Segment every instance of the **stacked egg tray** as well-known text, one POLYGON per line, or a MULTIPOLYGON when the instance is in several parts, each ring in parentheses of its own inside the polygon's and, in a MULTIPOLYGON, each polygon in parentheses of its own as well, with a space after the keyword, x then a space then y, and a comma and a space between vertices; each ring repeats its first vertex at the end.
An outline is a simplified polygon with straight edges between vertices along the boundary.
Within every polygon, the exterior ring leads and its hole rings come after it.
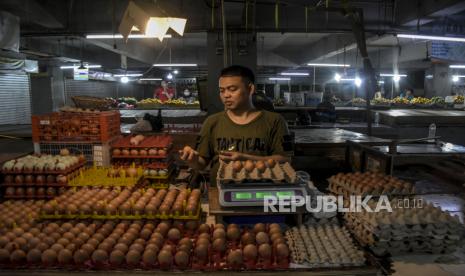
POLYGON ((144 187, 149 187, 157 189, 161 189, 168 188, 174 172, 177 170, 174 164, 170 163, 169 165, 164 165, 160 166, 160 164, 153 164, 145 166, 145 169, 143 173, 143 183, 144 187))
POLYGON ((70 190, 66 193, 46 203, 42 208, 39 216, 44 219, 86 219, 90 218, 95 219, 165 219, 198 220, 200 217, 200 190, 196 189, 192 190, 186 189, 181 190, 173 189, 166 189, 156 190, 152 188, 144 189, 122 189, 118 187, 114 188, 85 188, 70 190))
POLYGON ((192 268, 195 270, 210 271, 231 270, 245 271, 258 270, 281 270, 289 268, 289 250, 279 225, 275 224, 267 225, 260 223, 250 228, 244 227, 241 229, 238 225, 230 224, 225 227, 223 224, 209 225, 204 224, 199 227, 201 234, 197 237, 192 258, 192 268))
POLYGON ((75 187, 92 186, 115 187, 116 186, 125 187, 129 187, 134 186, 138 183, 140 179, 143 174, 143 169, 139 167, 134 169, 136 169, 134 176, 129 175, 126 168, 118 168, 96 167, 94 166, 81 170, 77 176, 70 181, 67 185, 75 187))
MULTIPOLYGON (((464 226, 457 217, 453 216, 437 207, 427 204, 422 206, 418 205, 418 201, 409 200, 409 207, 405 207, 405 200, 401 207, 398 200, 393 200, 390 204, 392 208, 392 213, 382 209, 380 212, 367 212, 363 209, 362 212, 349 212, 344 215, 346 221, 346 225, 361 244, 370 248, 375 255, 382 256, 388 254, 395 255, 399 255, 415 253, 426 253, 430 254, 451 253, 458 247, 465 236, 465 230, 464 226)), ((374 202, 370 202, 369 205, 373 210, 376 206, 374 202)))
POLYGON ((166 135, 159 135, 157 136, 151 136, 143 137, 140 143, 135 144, 130 142, 134 137, 130 136, 122 137, 115 141, 112 145, 112 158, 117 159, 165 159, 169 157, 168 151, 172 148, 173 137, 166 135), (129 152, 124 153, 125 149, 129 152))
POLYGON ((376 196, 384 195, 391 196, 407 196, 414 195, 415 191, 414 186, 410 183, 391 176, 384 175, 379 173, 367 172, 363 173, 358 172, 354 173, 340 173, 331 177, 328 179, 329 185, 328 189, 334 194, 341 195, 348 197, 351 195, 359 195, 363 196, 367 195, 376 196))
POLYGON ((39 218, 39 211, 45 202, 44 200, 8 200, 0 203, 0 235, 7 229, 13 228, 17 225, 26 224, 32 225, 35 220, 39 218))
MULTIPOLYGON (((221 266, 213 266, 215 259, 210 238, 212 234, 213 227, 206 224, 199 225, 197 221, 182 222, 178 221, 150 221, 140 220, 131 222, 126 220, 120 221, 111 220, 109 221, 90 220, 86 221, 46 221, 40 224, 32 225, 21 225, 0 235, 0 269, 38 269, 103 270, 151 270, 188 271, 246 270, 265 269, 270 270, 285 269, 286 258, 281 259, 281 266, 277 267, 272 265, 264 268, 257 265, 260 261, 259 257, 247 263, 242 262, 242 249, 227 249, 234 252, 234 257, 238 256, 241 261, 239 265, 228 264, 221 266), (207 256, 207 262, 199 262, 198 255, 207 256)), ((220 227, 224 230, 224 225, 214 225, 215 229, 220 227)), ((226 237, 218 238, 225 241, 226 237)))
POLYGON ((310 268, 324 268, 351 267, 366 266, 366 259, 363 251, 359 250, 354 243, 347 229, 339 225, 336 219, 325 223, 313 223, 309 225, 303 225, 289 229, 286 233, 286 239, 291 251, 291 259, 293 263, 304 265, 310 268))
POLYGON ((266 165, 261 171, 254 165, 253 169, 247 169, 245 165, 240 167, 240 169, 235 168, 235 162, 220 162, 217 179, 223 184, 232 183, 265 182, 278 184, 283 183, 296 183, 297 176, 295 171, 292 167, 288 162, 284 163, 279 163, 275 164, 271 167, 266 165))

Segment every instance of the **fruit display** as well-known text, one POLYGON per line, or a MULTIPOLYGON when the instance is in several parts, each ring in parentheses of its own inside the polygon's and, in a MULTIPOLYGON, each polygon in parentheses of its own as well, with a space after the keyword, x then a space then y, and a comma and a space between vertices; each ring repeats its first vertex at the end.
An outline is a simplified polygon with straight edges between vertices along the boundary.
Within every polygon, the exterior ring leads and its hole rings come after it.
POLYGON ((356 247, 348 231, 345 227, 340 227, 336 219, 331 221, 321 220, 320 222, 314 221, 309 225, 302 225, 299 227, 294 227, 286 231, 285 236, 291 252, 291 259, 293 263, 301 264, 313 268, 352 266, 363 266, 365 262, 364 252, 356 247))
POLYGON ((454 104, 464 104, 465 100, 465 99, 463 95, 460 95, 456 96, 454 100, 454 104))
POLYGON ((395 98, 391 100, 391 103, 399 105, 409 105, 410 103, 410 102, 407 98, 403 97, 402 98, 400 97, 395 97, 395 98))
POLYGON ((32 137, 34 142, 48 142, 52 141, 75 142, 108 142, 121 133, 120 128, 120 115, 119 111, 99 111, 72 109, 65 109, 65 111, 41 115, 36 115, 32 116, 32 137))
POLYGON ((137 184, 143 174, 143 168, 139 167, 132 166, 128 167, 92 167, 84 169, 79 171, 79 174, 69 181, 68 186, 105 186, 109 187, 126 186, 133 186, 137 184))
POLYGON ((182 99, 170 99, 166 101, 162 102, 161 100, 154 98, 149 98, 141 100, 137 103, 137 107, 139 108, 146 109, 154 108, 166 106, 183 107, 192 107, 199 106, 199 101, 195 101, 191 103, 188 102, 182 99))
POLYGON ((32 225, 39 216, 39 211, 45 202, 46 201, 40 200, 8 200, 0 203, 0 234, 4 234, 5 231, 17 225, 32 225))
POLYGON ((83 113, 90 113, 97 114, 101 112, 100 110, 96 109, 88 109, 80 108, 69 106, 64 106, 59 109, 62 112, 66 112, 83 113))
POLYGON ((431 100, 432 104, 439 105, 444 105, 445 103, 445 99, 443 97, 435 96, 436 97, 432 97, 431 100))
POLYGON ((42 217, 47 218, 120 218, 129 219, 156 218, 197 219, 199 215, 200 199, 200 192, 198 189, 190 190, 165 189, 157 190, 151 188, 147 189, 128 189, 112 188, 83 188, 75 191, 70 190, 63 194, 48 202, 42 207, 41 212, 42 217))
POLYGON ((277 98, 279 99, 274 99, 273 101, 273 105, 276 106, 284 106, 285 104, 285 100, 281 98, 277 98))
POLYGON ((279 163, 272 159, 265 161, 252 161, 250 160, 244 161, 220 162, 217 179, 223 182, 228 183, 228 182, 237 183, 248 181, 262 181, 278 183, 296 183, 296 173, 295 171, 288 162, 284 163, 279 163))
POLYGON ((352 104, 356 104, 358 105, 362 104, 366 104, 366 100, 362 98, 357 97, 352 99, 352 104))
POLYGON ((416 105, 428 105, 432 104, 432 103, 431 99, 426 98, 422 97, 415 97, 409 102, 416 105))
POLYGON ((382 98, 376 98, 372 100, 371 99, 371 104, 374 105, 390 105, 391 101, 390 99, 382 98))
POLYGON ((115 141, 112 145, 112 158, 128 158, 151 159, 163 159, 167 158, 169 154, 169 150, 171 149, 173 140, 171 136, 167 135, 147 136, 141 135, 132 136, 122 137, 115 141))
POLYGON ((354 195, 370 195, 374 196, 385 195, 409 195, 414 194, 415 190, 413 185, 411 183, 404 181, 392 176, 384 175, 379 173, 367 172, 364 173, 356 172, 354 173, 341 173, 332 176, 328 179, 329 185, 328 189, 334 194, 347 196, 354 195))
MULTIPOLYGON (((346 221, 346 225, 355 236, 362 244, 370 247, 376 255, 383 255, 389 253, 393 255, 420 253, 433 253, 433 254, 454 252, 459 245, 459 241, 463 239, 465 235, 465 229, 459 218, 443 211, 439 208, 427 203, 423 204, 416 199, 408 200, 393 200, 389 203, 392 208, 392 213, 384 208, 379 212, 368 212, 364 209, 360 212, 349 212, 345 213, 344 217, 346 221)), ((370 202, 368 206, 375 208, 377 202, 370 202)))

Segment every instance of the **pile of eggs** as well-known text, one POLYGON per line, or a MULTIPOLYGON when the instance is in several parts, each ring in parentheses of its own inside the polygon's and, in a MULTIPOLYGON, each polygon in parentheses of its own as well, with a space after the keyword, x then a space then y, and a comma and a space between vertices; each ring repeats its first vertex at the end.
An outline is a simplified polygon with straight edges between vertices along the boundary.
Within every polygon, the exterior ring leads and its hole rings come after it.
POLYGON ((362 195, 368 194, 373 195, 388 195, 392 194, 403 195, 414 194, 414 186, 410 183, 391 176, 373 172, 366 172, 364 173, 356 172, 354 173, 340 173, 329 178, 329 188, 332 193, 347 195, 351 194, 362 195))
POLYGON ((114 157, 119 157, 123 156, 124 157, 133 156, 137 156, 142 158, 145 157, 150 156, 154 156, 165 157, 167 154, 167 149, 165 148, 144 148, 140 149, 130 148, 117 148, 112 151, 114 157))
POLYGON ((77 156, 65 155, 64 156, 58 155, 44 155, 38 156, 32 155, 28 155, 17 159, 10 160, 4 163, 2 168, 3 168, 4 173, 10 172, 21 173, 39 172, 38 173, 50 171, 54 171, 58 172, 66 170, 77 165, 81 162, 85 161, 85 157, 81 156, 77 156))
MULTIPOLYGON (((163 177, 167 176, 168 172, 168 170, 166 169, 145 169, 143 173, 144 176, 156 176, 163 177)), ((149 184, 148 182, 147 184, 149 184)))
POLYGON ((77 191, 70 190, 45 204, 41 210, 46 214, 78 214, 87 215, 91 214, 112 215, 145 215, 149 216, 160 215, 168 215, 195 214, 200 204, 200 190, 196 189, 190 191, 186 189, 179 190, 175 189, 165 189, 157 190, 150 188, 145 190, 141 189, 133 190, 129 189, 93 188, 83 188, 77 191))
POLYGON ((4 176, 4 183, 10 185, 35 185, 39 186, 44 185, 52 185, 56 184, 63 185, 67 185, 68 181, 68 177, 64 175, 36 175, 28 174, 24 175, 20 174, 15 175, 9 174, 4 176))
POLYGON ((9 186, 11 187, 6 187, 5 192, 5 197, 10 198, 51 198, 57 195, 63 194, 67 191, 67 187, 41 187, 37 186, 19 187, 15 187, 9 186))
POLYGON ((32 224, 34 220, 38 218, 40 209, 45 202, 42 200, 8 200, 0 203, 0 233, 3 233, 4 229, 12 227, 13 225, 28 224, 32 224))
POLYGON ((254 161, 250 160, 242 161, 233 161, 232 166, 234 172, 239 172, 243 170, 243 169, 247 172, 252 172, 256 168, 259 172, 263 172, 267 169, 265 168, 269 168, 271 169, 275 167, 276 163, 277 162, 273 159, 269 159, 266 161, 254 161))

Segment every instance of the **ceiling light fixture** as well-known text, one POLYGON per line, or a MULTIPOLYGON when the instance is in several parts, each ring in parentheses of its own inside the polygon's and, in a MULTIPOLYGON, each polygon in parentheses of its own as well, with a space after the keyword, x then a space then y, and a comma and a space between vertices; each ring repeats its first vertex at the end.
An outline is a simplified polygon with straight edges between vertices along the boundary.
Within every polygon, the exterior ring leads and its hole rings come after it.
POLYGON ((465 69, 465 65, 450 65, 449 68, 450 68, 465 69))
POLYGON ((167 79, 171 80, 172 78, 173 80, 173 76, 170 72, 167 76, 167 79))
POLYGON ((336 72, 334 78, 336 82, 340 82, 341 80, 341 75, 337 73, 336 72))
POLYGON ((162 64, 153 64, 154 67, 196 67, 197 65, 198 64, 178 63, 172 63, 164 64, 160 63, 162 64))
POLYGON ((143 76, 143 74, 139 74, 135 73, 133 74, 115 74, 114 77, 138 77, 143 76))
POLYGON ((309 76, 309 73, 301 72, 283 72, 281 73, 280 74, 280 75, 287 76, 309 76))
POLYGON ((270 77, 269 80, 284 81, 289 81, 292 79, 290 78, 273 77, 270 77))
POLYGON ((178 70, 174 70, 173 72, 174 74, 178 74, 180 72, 178 70))
POLYGON ((403 38, 422 39, 430 40, 445 41, 461 42, 465 42, 465 38, 457 37, 451 37, 439 36, 421 35, 403 34, 397 34, 397 37, 403 38))
MULTIPOLYGON (((60 69, 73 69, 78 68, 81 66, 75 65, 71 66, 60 66, 60 69)), ((85 68, 100 68, 103 66, 99 65, 84 65, 85 68)))
POLYGON ((405 74, 395 74, 385 73, 381 73, 380 76, 385 77, 396 77, 394 76, 403 77, 407 77, 407 75, 405 74))
MULTIPOLYGON (((123 39, 123 35, 119 34, 101 34, 97 35, 86 35, 86 39, 123 39)), ((138 39, 153 38, 157 38, 154 36, 149 36, 145 34, 129 34, 128 37, 128 39, 138 39)), ((170 34, 166 34, 165 33, 164 38, 172 38, 172 35, 170 34)))
POLYGON ((121 77, 120 81, 123 83, 128 83, 129 82, 129 78, 125 76, 121 77))
POLYGON ((362 80, 358 77, 356 77, 354 81, 354 82, 357 87, 360 87, 362 83, 362 80))
POLYGON ((453 83, 454 82, 458 82, 459 81, 459 77, 456 75, 455 74, 452 78, 453 83))
POLYGON ((159 78, 143 78, 139 79, 139 81, 160 81, 163 79, 159 78))
POLYGON ((307 66, 320 67, 350 67, 350 64, 343 64, 327 63, 308 63, 307 66))
POLYGON ((399 75, 395 75, 394 74, 393 79, 395 82, 399 82, 401 77, 399 75))
POLYGON ((134 1, 130 1, 123 15, 123 17, 119 26, 119 30, 126 42, 132 30, 137 29, 148 36, 155 37, 162 41, 167 32, 170 28, 183 37, 185 27, 188 20, 184 18, 166 17, 154 17, 147 14, 145 10, 139 6, 134 1))

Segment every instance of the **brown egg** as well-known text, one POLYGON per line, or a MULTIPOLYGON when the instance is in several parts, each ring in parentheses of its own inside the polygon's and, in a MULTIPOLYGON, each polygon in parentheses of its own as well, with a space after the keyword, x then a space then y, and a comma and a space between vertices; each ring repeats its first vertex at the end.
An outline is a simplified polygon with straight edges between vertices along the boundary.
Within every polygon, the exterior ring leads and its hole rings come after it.
POLYGON ((241 266, 243 262, 243 258, 241 250, 237 249, 235 250, 230 251, 227 257, 227 264, 233 267, 241 266))
POLYGON ((266 244, 261 244, 258 249, 259 256, 264 259, 267 260, 271 258, 271 256, 272 250, 270 245, 265 243, 266 244))
POLYGON ((186 237, 182 239, 178 242, 178 245, 188 245, 186 246, 192 247, 192 240, 191 242, 190 238, 186 237))
POLYGON ((265 243, 267 244, 269 243, 269 239, 268 235, 264 232, 261 232, 257 233, 256 237, 256 241, 258 245, 265 244, 265 243))
POLYGON ((210 234, 208 233, 201 233, 198 237, 198 239, 205 239, 210 240, 210 234))
POLYGON ((30 249, 27 255, 27 262, 31 264, 35 264, 41 262, 41 257, 42 253, 40 249, 35 248, 31 250, 30 249))
POLYGON ((61 246, 65 247, 70 243, 68 239, 64 238, 59 238, 57 241, 57 243, 63 245, 61 246))
POLYGON ((198 229, 199 233, 210 233, 210 226, 207 224, 201 224, 198 229))
POLYGON ((77 244, 71 243, 69 244, 64 248, 72 252, 73 253, 78 247, 75 245, 77 244))
POLYGON ((189 220, 191 221, 187 221, 185 225, 186 225, 186 229, 193 231, 195 231, 199 226, 198 221, 194 220, 189 220))
POLYGON ((130 265, 135 265, 139 264, 139 263, 141 259, 141 253, 135 250, 130 250, 126 255, 126 263, 130 265))
POLYGON ((70 264, 73 259, 73 255, 71 251, 67 249, 62 249, 64 250, 59 251, 57 259, 60 264, 70 264))
POLYGON ((43 264, 49 265, 53 265, 57 260, 57 254, 54 250, 50 249, 46 249, 42 254, 42 255, 41 259, 43 264))
POLYGON ((173 257, 171 251, 163 250, 161 250, 158 255, 158 261, 160 265, 160 266, 165 267, 169 267, 171 264, 173 260, 173 257))
POLYGON ((241 243, 244 245, 251 244, 255 244, 255 236, 254 234, 250 232, 247 232, 243 234, 241 238, 241 243))
POLYGON ((110 255, 109 260, 112 265, 119 265, 123 263, 125 259, 125 255, 122 251, 118 250, 113 250, 110 255))
POLYGON ((49 248, 53 250, 58 254, 58 252, 59 252, 64 249, 64 246, 60 244, 56 243, 54 244, 49 248))
POLYGON ((149 249, 146 249, 143 254, 142 256, 142 260, 145 264, 149 265, 153 265, 156 263, 157 257, 157 252, 153 250, 149 249))
POLYGON ((133 250, 137 251, 141 253, 144 251, 144 246, 140 244, 136 243, 132 244, 129 248, 129 251, 133 250))
POLYGON ((12 252, 10 256, 10 261, 13 263, 17 263, 24 262, 26 259, 26 254, 23 250, 17 249, 12 252))
POLYGON ((261 223, 258 223, 254 225, 253 230, 255 233, 264 232, 266 231, 266 227, 265 224, 261 223))
POLYGON ((168 234, 168 239, 175 243, 181 238, 181 233, 177 228, 173 228, 169 230, 167 236, 168 234))
POLYGON ((73 259, 76 264, 82 264, 90 258, 90 257, 89 253, 86 250, 80 249, 76 251, 73 256, 73 259))
POLYGON ((282 234, 282 232, 280 228, 275 228, 277 227, 272 228, 270 227, 269 233, 271 237, 273 234, 282 234))
POLYGON ((218 239, 216 238, 221 238, 225 239, 226 237, 226 233, 224 229, 222 228, 218 228, 214 230, 213 235, 213 240, 218 239))
POLYGON ((273 241, 273 243, 276 239, 283 238, 282 234, 279 232, 272 234, 271 237, 271 241, 273 241))
POLYGON ((43 252, 49 248, 49 245, 47 243, 41 242, 36 246, 36 249, 41 250, 39 251, 43 252))
POLYGON ((202 244, 208 246, 210 245, 210 240, 205 238, 201 238, 196 240, 196 245, 200 245, 202 244))
POLYGON ((7 250, 3 248, 0 248, 0 262, 1 264, 6 263, 10 261, 10 252, 7 250))
POLYGON ((175 264, 180 268, 186 268, 189 263, 189 254, 183 251, 178 251, 175 255, 174 260, 175 258, 175 264))
POLYGON ((83 245, 82 245, 81 249, 85 250, 90 256, 94 250, 95 252, 95 247, 91 244, 87 243, 83 245))
POLYGON ((218 238, 219 239, 215 239, 213 243, 213 249, 217 252, 224 253, 226 250, 226 241, 224 239, 218 238))
POLYGON ((287 258, 289 255, 289 249, 287 245, 282 243, 281 243, 276 246, 276 254, 278 258, 287 258))
POLYGON ((238 240, 240 236, 240 232, 239 228, 232 227, 230 228, 228 227, 226 234, 228 240, 231 241, 236 241, 238 240))
POLYGON ((276 161, 273 159, 269 159, 266 161, 266 165, 270 168, 274 168, 276 164, 276 161))
POLYGON ((100 264, 106 262, 108 259, 108 255, 106 251, 99 249, 97 250, 95 250, 92 255, 92 262, 100 264))
POLYGON ((98 245, 98 249, 108 252, 112 249, 113 246, 108 242, 105 241, 103 242, 98 245))
POLYGON ((247 261, 255 261, 257 257, 258 251, 257 252, 257 247, 253 244, 249 244, 245 246, 243 250, 244 259, 247 261))
POLYGON ((202 260, 206 260, 208 255, 208 246, 204 244, 200 244, 196 246, 194 250, 194 254, 198 259, 202 260))
POLYGON ((257 161, 255 165, 255 166, 259 172, 264 172, 266 168, 266 166, 264 162, 262 161, 257 161))
POLYGON ((233 165, 233 171, 236 172, 242 171, 241 170, 243 166, 242 167, 242 162, 240 161, 234 161, 232 167, 233 165))
POLYGON ((244 165, 244 169, 248 172, 252 172, 255 168, 255 165, 253 161, 249 160, 245 161, 244 165))

